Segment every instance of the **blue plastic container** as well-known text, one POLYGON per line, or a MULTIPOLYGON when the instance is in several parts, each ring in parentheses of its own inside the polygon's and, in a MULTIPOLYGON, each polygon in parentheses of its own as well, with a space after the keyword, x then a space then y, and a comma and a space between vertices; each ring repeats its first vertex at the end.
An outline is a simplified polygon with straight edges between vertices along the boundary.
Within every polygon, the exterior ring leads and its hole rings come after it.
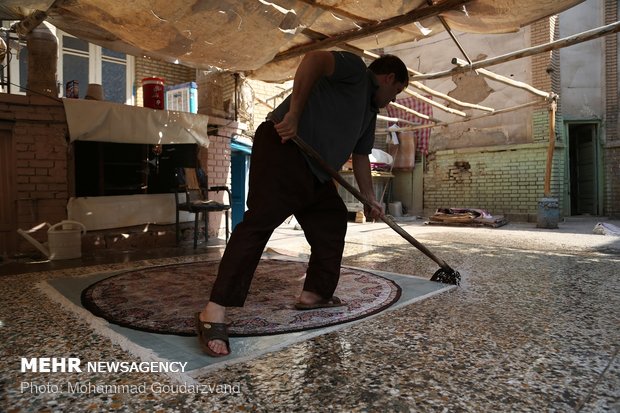
POLYGON ((197 113, 197 86, 195 82, 189 82, 185 83, 166 87, 165 94, 165 108, 168 110, 180 111, 184 112, 197 113))
POLYGON ((557 198, 542 198, 538 203, 537 228, 558 229, 559 215, 559 202, 557 198))

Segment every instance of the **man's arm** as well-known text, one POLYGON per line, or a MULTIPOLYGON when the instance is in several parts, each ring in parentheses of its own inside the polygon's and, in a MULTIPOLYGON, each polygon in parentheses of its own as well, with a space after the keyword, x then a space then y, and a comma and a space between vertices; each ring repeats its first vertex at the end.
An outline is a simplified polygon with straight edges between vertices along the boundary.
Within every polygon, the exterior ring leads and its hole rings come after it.
POLYGON ((281 137, 283 143, 297 134, 298 121, 312 89, 317 80, 323 76, 329 76, 334 73, 335 61, 333 54, 327 51, 314 51, 306 54, 298 67, 295 75, 289 110, 282 120, 282 121, 275 125, 275 129, 281 137))
POLYGON ((368 155, 358 154, 353 153, 352 156, 354 175, 361 193, 370 202, 371 207, 365 205, 364 212, 367 218, 376 219, 383 216, 383 209, 376 199, 373 188, 372 181, 370 163, 368 155))

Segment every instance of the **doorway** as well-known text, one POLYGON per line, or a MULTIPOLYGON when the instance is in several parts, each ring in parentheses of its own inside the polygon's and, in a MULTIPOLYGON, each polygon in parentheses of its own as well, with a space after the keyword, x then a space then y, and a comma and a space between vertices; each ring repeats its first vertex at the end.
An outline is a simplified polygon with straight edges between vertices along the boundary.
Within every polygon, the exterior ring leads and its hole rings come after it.
POLYGON ((249 177, 250 155, 251 147, 246 147, 234 141, 232 147, 231 166, 231 183, 232 201, 231 199, 232 213, 231 218, 232 224, 231 231, 243 220, 244 214, 247 208, 246 204, 249 182, 249 177))
POLYGON ((598 123, 569 123, 568 128, 569 151, 570 207, 571 215, 599 215, 599 172, 598 127, 598 123))
POLYGON ((16 252, 16 205, 15 168, 15 154, 12 130, 13 126, 13 122, 0 122, 0 257, 16 252))

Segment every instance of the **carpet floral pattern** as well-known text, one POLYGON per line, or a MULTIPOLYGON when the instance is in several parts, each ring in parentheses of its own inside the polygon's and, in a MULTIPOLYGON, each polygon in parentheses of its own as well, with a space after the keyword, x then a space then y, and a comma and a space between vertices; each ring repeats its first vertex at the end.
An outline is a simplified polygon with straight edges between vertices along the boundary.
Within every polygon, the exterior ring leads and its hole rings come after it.
MULTIPOLYGON (((330 326, 363 318, 381 311, 396 302, 400 296, 400 287, 389 279, 357 269, 342 268, 340 280, 336 295, 347 304, 342 307, 301 311, 294 309, 294 304, 303 286, 306 263, 280 260, 262 260, 257 269, 245 307, 229 309, 229 335, 234 336, 255 336, 286 333, 330 326)), ((82 292, 82 305, 94 314, 115 324, 138 330, 164 334, 195 335, 193 315, 207 303, 211 287, 215 279, 219 261, 206 261, 145 268, 129 271, 109 277, 91 285, 82 292)))

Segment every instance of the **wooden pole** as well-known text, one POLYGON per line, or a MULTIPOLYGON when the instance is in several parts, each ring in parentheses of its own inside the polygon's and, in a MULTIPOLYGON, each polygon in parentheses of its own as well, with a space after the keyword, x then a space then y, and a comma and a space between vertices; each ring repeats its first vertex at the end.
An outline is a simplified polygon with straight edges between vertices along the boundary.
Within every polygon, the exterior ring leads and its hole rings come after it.
MULTIPOLYGON (((458 106, 466 108, 470 108, 490 112, 494 112, 493 108, 483 106, 467 102, 464 102, 437 91, 417 81, 410 81, 409 84, 413 87, 424 92, 452 103, 458 106)), ((348 44, 339 45, 340 48, 373 60, 378 59, 380 55, 366 50, 360 49, 354 46, 348 44)), ((428 103, 441 110, 461 116, 467 116, 464 112, 449 108, 433 100, 427 100, 428 103)), ((406 88, 405 92, 415 97, 422 96, 406 88)), ((421 73, 408 67, 407 70, 412 75, 420 75, 421 73)))
POLYGON ((549 110, 549 143, 547 151, 546 169, 545 173, 544 188, 544 193, 545 197, 551 197, 551 179, 553 160, 555 145, 555 117, 557 106, 556 98, 551 103, 549 110))
POLYGON ((423 114, 401 104, 395 102, 391 102, 390 105, 397 108, 414 115, 417 117, 434 122, 439 122, 439 120, 431 117, 428 115, 423 114))
POLYGON ((405 89, 404 92, 413 96, 420 100, 425 102, 446 112, 457 115, 463 117, 467 117, 466 113, 459 110, 450 108, 443 105, 428 98, 409 89, 405 89))
MULTIPOLYGON (((430 88, 422 83, 417 81, 413 81, 409 83, 413 87, 431 95, 453 103, 458 106, 466 108, 470 108, 488 112, 492 112, 495 110, 492 108, 467 102, 464 102, 430 88)), ((430 103, 434 106, 438 106, 435 103, 430 103)), ((409 92, 407 89, 406 91, 408 94, 409 92)), ((440 109, 444 110, 442 106, 440 109)))
POLYGON ((361 29, 355 29, 307 44, 294 47, 278 54, 272 59, 272 63, 303 55, 312 50, 325 49, 333 47, 338 47, 343 43, 361 39, 376 34, 424 19, 430 17, 436 16, 444 12, 458 9, 473 0, 447 0, 439 4, 433 6, 421 8, 417 8, 409 12, 377 23, 364 25, 361 29))
POLYGON ((404 131, 409 131, 422 129, 427 128, 432 128, 449 126, 455 124, 482 118, 493 116, 517 110, 527 107, 541 104, 541 101, 534 101, 519 105, 511 107, 498 110, 492 113, 487 113, 476 116, 466 119, 462 120, 458 120, 450 123, 446 122, 437 123, 433 125, 421 125, 410 127, 404 127, 396 129, 390 129, 389 131, 399 132, 404 131))
MULTIPOLYGON (((356 188, 344 179, 341 175, 325 162, 315 149, 297 136, 290 139, 298 145, 301 150, 311 158, 327 173, 337 182, 348 191, 364 205, 372 208, 373 204, 356 188)), ((389 216, 381 215, 380 219, 393 229, 400 235, 417 248, 423 253, 434 261, 442 268, 450 272, 455 271, 444 261, 435 256, 430 250, 418 241, 392 220, 389 216)))
POLYGON ((410 121, 403 119, 395 117, 390 117, 378 114, 376 119, 378 119, 389 122, 396 123, 400 122, 412 125, 417 125, 420 123, 410 121))
MULTIPOLYGON (((552 93, 547 92, 537 89, 530 85, 526 83, 514 80, 509 78, 492 72, 486 69, 480 68, 475 70, 475 72, 481 75, 496 81, 515 87, 526 90, 531 93, 544 98, 548 98, 552 96, 552 93)), ((453 58, 451 63, 461 66, 468 66, 467 62, 457 58, 453 58)))
MULTIPOLYGON (((465 50, 456 37, 448 24, 445 20, 441 15, 436 16, 440 22, 451 38, 457 47, 461 52, 463 56, 467 60, 468 64, 471 64, 472 62, 465 50)), ((427 4, 432 5, 433 5, 433 0, 427 0, 427 4)))
MULTIPOLYGON (((493 112, 493 108, 483 106, 467 102, 463 102, 447 95, 430 88, 422 83, 417 81, 410 81, 409 84, 415 88, 434 96, 450 102, 462 107, 472 108, 484 111, 493 112)), ((378 59, 380 55, 364 50, 358 49, 353 46, 347 45, 347 49, 355 53, 356 51, 363 56, 373 59, 378 59)), ((432 100, 425 100, 430 104, 444 111, 462 116, 466 116, 466 114, 460 111, 454 112, 454 109, 451 109, 432 100)), ((407 66, 408 73, 414 76, 423 74, 408 67, 407 66)), ((415 97, 419 98, 420 95, 406 88, 405 92, 415 97)))
POLYGON ((444 77, 474 69, 478 69, 482 67, 486 67, 529 56, 561 48, 598 38, 610 34, 620 32, 620 21, 617 22, 561 39, 545 44, 523 49, 517 51, 491 58, 474 62, 470 65, 459 67, 444 71, 413 76, 412 80, 434 79, 444 77))

